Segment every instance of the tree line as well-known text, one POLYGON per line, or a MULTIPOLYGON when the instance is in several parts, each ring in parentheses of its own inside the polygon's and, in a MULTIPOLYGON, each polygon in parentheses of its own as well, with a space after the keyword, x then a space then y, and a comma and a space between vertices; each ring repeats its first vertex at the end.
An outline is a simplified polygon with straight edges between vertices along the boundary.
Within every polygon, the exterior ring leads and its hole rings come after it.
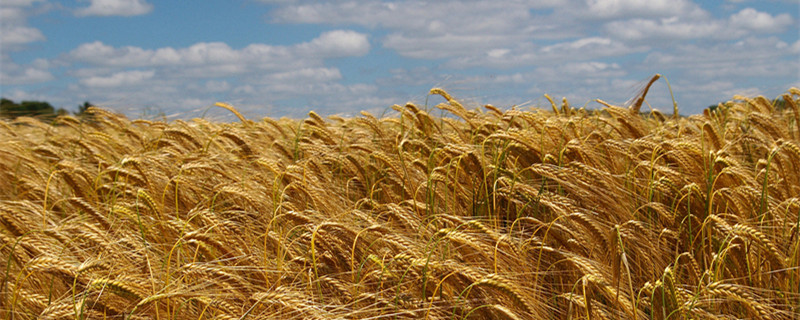
MULTIPOLYGON (((43 101, 22 101, 18 103, 6 98, 0 98, 0 118, 10 119, 14 119, 21 116, 37 118, 43 120, 52 120, 61 115, 68 115, 70 112, 62 108, 54 108, 50 103, 43 101)), ((78 107, 78 111, 71 113, 78 116, 85 116, 88 108, 94 105, 87 101, 78 107)))

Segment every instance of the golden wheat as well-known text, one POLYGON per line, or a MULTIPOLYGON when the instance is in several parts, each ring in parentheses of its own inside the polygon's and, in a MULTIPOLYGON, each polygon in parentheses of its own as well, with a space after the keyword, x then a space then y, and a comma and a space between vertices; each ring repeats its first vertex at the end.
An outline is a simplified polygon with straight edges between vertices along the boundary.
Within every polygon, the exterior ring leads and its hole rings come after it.
POLYGON ((640 111, 655 75, 626 109, 605 103, 601 111, 577 109, 564 99, 558 104, 547 95, 550 111, 482 106, 489 111, 471 110, 441 88, 429 91, 447 101, 434 107, 450 115, 435 117, 430 108, 409 103, 392 107, 398 114, 380 118, 364 112, 356 118, 324 117, 312 111, 303 120, 279 119, 246 120, 231 104, 215 104, 235 114, 241 123, 222 123, 200 119, 172 122, 132 120, 104 109, 90 108, 90 119, 62 116, 48 125, 30 117, 0 122, 0 259, 4 265, 0 287, 0 319, 72 318, 181 319, 295 318, 564 319, 576 318, 629 319, 731 318, 800 319, 800 147, 799 89, 790 89, 782 106, 762 97, 737 97, 702 115, 683 117, 640 111))

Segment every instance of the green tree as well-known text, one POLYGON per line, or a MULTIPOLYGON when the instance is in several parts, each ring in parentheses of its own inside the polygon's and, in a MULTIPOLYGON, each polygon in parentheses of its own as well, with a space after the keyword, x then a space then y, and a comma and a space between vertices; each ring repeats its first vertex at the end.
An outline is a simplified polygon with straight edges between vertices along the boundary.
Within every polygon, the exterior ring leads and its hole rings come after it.
POLYGON ((5 117, 9 117, 8 113, 18 107, 18 105, 11 100, 4 98, 0 98, 0 116, 5 117))
POLYGON ((93 107, 95 106, 88 101, 85 101, 83 104, 78 106, 78 111, 74 113, 77 116, 83 117, 89 115, 85 112, 87 112, 88 108, 93 107))
POLYGON ((52 119, 59 115, 65 114, 68 112, 62 108, 56 109, 47 102, 39 101, 24 101, 17 103, 9 99, 3 98, 0 101, 0 116, 2 117, 11 119, 22 116, 35 117, 46 120, 52 119))
POLYGON ((37 101, 23 101, 19 104, 23 112, 23 115, 28 116, 38 117, 47 116, 51 116, 56 114, 54 107, 47 102, 37 101))
POLYGON ((9 99, 4 98, 0 98, 0 117, 7 118, 15 118, 17 113, 21 111, 20 105, 16 103, 9 99))

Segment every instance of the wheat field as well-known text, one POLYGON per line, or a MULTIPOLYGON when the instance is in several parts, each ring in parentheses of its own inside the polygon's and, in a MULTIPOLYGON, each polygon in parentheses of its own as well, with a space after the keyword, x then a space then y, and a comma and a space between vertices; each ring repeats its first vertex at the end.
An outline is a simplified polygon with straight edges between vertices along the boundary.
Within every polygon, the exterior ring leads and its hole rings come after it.
POLYGON ((643 96, 630 107, 609 106, 592 111, 552 102, 552 110, 501 110, 490 105, 470 111, 440 88, 430 91, 448 101, 434 107, 395 104, 393 116, 322 117, 311 111, 306 119, 245 119, 231 105, 217 104, 240 117, 238 122, 132 120, 104 109, 90 108, 91 118, 59 117, 51 124, 28 118, 0 122, 0 313, 0 319, 687 319, 800 319, 800 90, 793 88, 784 94, 781 106, 763 97, 737 97, 704 114, 684 117, 642 111, 643 96))

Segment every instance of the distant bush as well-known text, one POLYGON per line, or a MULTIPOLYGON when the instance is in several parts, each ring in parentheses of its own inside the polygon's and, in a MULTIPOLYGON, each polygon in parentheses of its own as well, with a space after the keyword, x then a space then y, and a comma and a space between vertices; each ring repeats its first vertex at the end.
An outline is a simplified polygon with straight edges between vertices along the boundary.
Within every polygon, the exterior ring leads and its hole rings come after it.
POLYGON ((66 110, 62 108, 55 109, 54 107, 47 102, 39 101, 23 101, 19 103, 15 103, 14 101, 4 98, 0 99, 0 116, 11 119, 16 118, 21 116, 34 117, 42 119, 53 119, 57 116, 67 114, 66 110))

